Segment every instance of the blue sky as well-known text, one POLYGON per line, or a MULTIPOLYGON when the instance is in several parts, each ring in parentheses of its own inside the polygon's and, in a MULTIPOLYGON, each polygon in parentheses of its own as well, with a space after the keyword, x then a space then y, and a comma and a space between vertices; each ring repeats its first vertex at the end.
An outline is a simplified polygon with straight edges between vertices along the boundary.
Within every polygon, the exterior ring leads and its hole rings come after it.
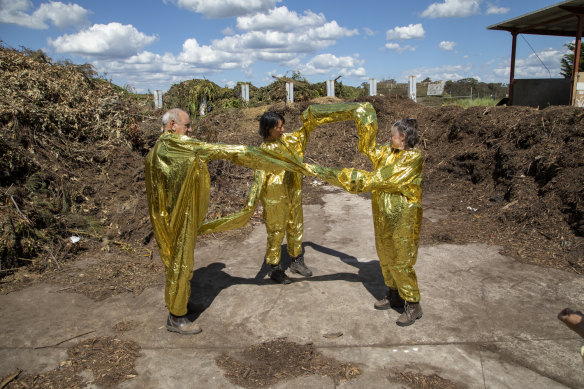
MULTIPOLYGON (((485 82, 508 82, 511 46, 511 33, 486 30, 488 26, 559 2, 548 0, 439 0, 435 1, 359 0, 313 1, 261 0, 80 0, 72 2, 17 0, 0 0, 0 38, 7 47, 41 49, 55 60, 68 59, 76 63, 92 63, 97 71, 121 86, 129 85, 141 92, 158 89, 168 90, 172 84, 195 78, 206 78, 222 86, 232 87, 239 81, 251 82, 254 86, 265 86, 273 81, 272 75, 283 76, 298 71, 312 83, 339 77, 344 84, 357 86, 371 78, 407 81, 408 75, 435 80, 454 80, 473 77, 485 82)), ((533 78, 559 77, 560 59, 566 52, 565 43, 574 41, 570 38, 520 35, 518 39, 516 78, 533 78)))

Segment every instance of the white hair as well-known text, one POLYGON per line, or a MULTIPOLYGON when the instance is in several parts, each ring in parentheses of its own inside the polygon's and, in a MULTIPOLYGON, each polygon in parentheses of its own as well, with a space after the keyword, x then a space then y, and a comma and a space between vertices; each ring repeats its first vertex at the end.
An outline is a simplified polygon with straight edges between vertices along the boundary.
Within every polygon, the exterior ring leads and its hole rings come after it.
POLYGON ((171 121, 169 120, 174 120, 174 121, 179 123, 180 119, 179 115, 182 110, 178 108, 173 108, 166 112, 162 117, 162 122, 163 126, 165 126, 171 121))

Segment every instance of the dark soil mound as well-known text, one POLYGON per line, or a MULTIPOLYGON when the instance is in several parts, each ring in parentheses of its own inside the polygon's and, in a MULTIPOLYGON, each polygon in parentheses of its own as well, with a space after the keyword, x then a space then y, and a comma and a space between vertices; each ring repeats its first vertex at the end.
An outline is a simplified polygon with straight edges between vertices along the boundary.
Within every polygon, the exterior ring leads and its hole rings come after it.
MULTIPOLYGON (((418 118, 422 138, 419 146, 425 155, 424 180, 425 197, 429 198, 434 206, 442 207, 452 215, 447 220, 423 226, 422 244, 441 243, 487 242, 505 246, 506 253, 525 261, 580 272, 584 271, 583 215, 584 207, 584 160, 582 156, 584 145, 584 110, 572 107, 551 107, 541 110, 524 107, 476 107, 465 109, 454 106, 434 108, 421 105, 405 98, 374 97, 361 99, 372 103, 377 111, 379 127, 377 142, 381 144, 389 141, 389 129, 394 122, 405 117, 418 118)), ((325 124, 313 132, 305 154, 306 161, 327 166, 355 167, 370 170, 372 166, 367 158, 357 152, 357 136, 353 122, 325 124)), ((255 131, 260 113, 255 118, 244 118, 235 111, 205 117, 200 128, 214 129, 198 135, 224 142, 257 145, 262 141, 255 131), (246 129, 237 131, 244 120, 246 129)), ((230 176, 242 178, 229 181, 224 175, 225 163, 219 163, 210 171, 221 183, 221 196, 232 194, 233 207, 219 207, 227 213, 242 206, 246 188, 252 176, 248 169, 230 165, 230 176)), ((292 104, 279 103, 266 108, 282 113, 285 117, 287 131, 301 127, 301 114, 310 102, 292 104)), ((308 177, 305 181, 305 201, 311 201, 317 188, 306 184, 308 177)), ((221 199, 216 197, 213 204, 220 204, 221 199)))

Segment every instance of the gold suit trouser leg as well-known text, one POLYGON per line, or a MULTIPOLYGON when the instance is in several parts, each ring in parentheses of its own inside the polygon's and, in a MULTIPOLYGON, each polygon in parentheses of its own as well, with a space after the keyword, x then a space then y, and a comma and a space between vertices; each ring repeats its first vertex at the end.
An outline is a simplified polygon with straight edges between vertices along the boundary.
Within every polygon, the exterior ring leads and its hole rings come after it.
POLYGON ((263 204, 264 210, 264 218, 267 234, 267 245, 265 257, 265 260, 268 265, 277 265, 280 263, 281 255, 281 245, 283 241, 287 225, 287 219, 289 206, 287 201, 274 202, 270 201, 263 204))
POLYGON ((174 316, 182 316, 187 314, 187 308, 191 293, 191 280, 193 276, 194 264, 194 253, 186 254, 185 250, 190 250, 190 247, 182 247, 178 249, 180 254, 176 256, 177 261, 166 267, 165 272, 166 277, 165 292, 165 301, 168 309, 174 316))
POLYGON ((374 214, 375 224, 376 248, 380 263, 381 270, 384 278, 385 284, 389 287, 398 290, 401 297, 410 302, 420 302, 420 292, 418 286, 417 277, 414 268, 417 259, 418 243, 418 239, 412 238, 419 235, 419 222, 406 212, 397 217, 389 218, 374 214), (418 229, 418 234, 414 234, 416 229, 418 229))
POLYGON ((290 257, 293 258, 297 257, 302 254, 303 228, 303 212, 301 196, 299 194, 297 198, 293 198, 290 205, 286 227, 287 248, 287 252, 290 257))

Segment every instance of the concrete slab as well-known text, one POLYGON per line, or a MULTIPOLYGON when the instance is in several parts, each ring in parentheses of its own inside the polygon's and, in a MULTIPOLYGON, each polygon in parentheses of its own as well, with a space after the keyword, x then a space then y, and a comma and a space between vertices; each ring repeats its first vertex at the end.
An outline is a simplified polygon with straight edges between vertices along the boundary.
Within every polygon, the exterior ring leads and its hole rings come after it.
MULTIPOLYGON (((499 254, 500 248, 481 244, 421 246, 417 265, 424 317, 413 326, 402 328, 395 325, 399 312, 373 310, 373 303, 385 290, 376 257, 369 200, 332 189, 324 198, 325 205, 305 205, 305 257, 314 274, 310 279, 292 275, 295 281, 289 285, 276 285, 266 278, 267 270, 262 264, 266 235, 263 225, 257 226, 245 241, 235 246, 219 240, 209 240, 197 247, 192 302, 205 309, 198 318, 204 333, 194 336, 182 336, 165 331, 166 310, 163 299, 163 286, 150 288, 139 295, 118 295, 101 302, 96 302, 53 285, 38 285, 0 297, 0 375, 10 374, 17 366, 32 374, 56 368, 66 356, 66 348, 88 337, 112 335, 137 341, 142 348, 142 356, 137 362, 138 376, 120 386, 126 388, 191 387, 233 388, 213 361, 222 352, 240 351, 248 346, 281 337, 299 343, 313 342, 318 351, 342 361, 357 363, 364 374, 358 378, 336 386, 350 388, 403 387, 390 379, 390 375, 401 370, 437 375, 472 388, 530 387, 535 388, 583 387, 584 365, 577 351, 581 340, 556 319, 556 313, 566 306, 583 308, 584 276, 518 263, 499 254), (115 333, 113 326, 124 319, 138 323, 135 328, 122 334, 115 333), (342 331, 342 336, 330 339, 322 335, 342 331), (58 344, 62 341, 90 331, 87 335, 58 344)), ((336 387, 330 378, 309 376, 278 383, 276 388, 319 387, 336 387)), ((436 220, 444 217, 436 210, 431 216, 436 220)))

